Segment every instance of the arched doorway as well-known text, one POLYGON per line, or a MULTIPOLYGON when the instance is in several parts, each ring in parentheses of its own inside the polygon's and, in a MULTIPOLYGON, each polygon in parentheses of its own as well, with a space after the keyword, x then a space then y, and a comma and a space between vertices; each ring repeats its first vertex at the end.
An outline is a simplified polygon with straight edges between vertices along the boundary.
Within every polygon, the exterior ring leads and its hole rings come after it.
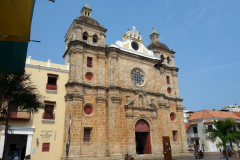
POLYGON ((141 119, 139 120, 138 120, 135 126, 135 132, 136 148, 136 153, 139 154, 151 154, 151 144, 150 133, 150 129, 149 125, 145 120, 141 119))

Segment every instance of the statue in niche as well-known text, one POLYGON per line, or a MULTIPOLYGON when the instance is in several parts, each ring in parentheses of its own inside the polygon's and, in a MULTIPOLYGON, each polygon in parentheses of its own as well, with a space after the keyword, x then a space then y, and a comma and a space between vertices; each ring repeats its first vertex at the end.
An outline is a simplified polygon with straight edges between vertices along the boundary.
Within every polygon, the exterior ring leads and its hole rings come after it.
POLYGON ((141 108, 142 104, 142 96, 139 96, 139 105, 141 108))

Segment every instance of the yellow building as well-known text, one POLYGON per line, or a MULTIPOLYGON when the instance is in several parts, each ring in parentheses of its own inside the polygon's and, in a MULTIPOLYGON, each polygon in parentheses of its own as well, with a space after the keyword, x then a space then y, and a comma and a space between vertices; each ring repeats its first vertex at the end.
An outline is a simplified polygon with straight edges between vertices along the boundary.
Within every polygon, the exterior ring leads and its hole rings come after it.
MULTIPOLYGON (((45 101, 46 107, 45 109, 51 109, 54 116, 52 117, 47 114, 42 110, 38 113, 33 115, 26 112, 18 112, 9 122, 11 126, 12 132, 9 132, 9 136, 7 144, 7 149, 6 160, 11 160, 17 156, 22 159, 27 155, 31 154, 31 159, 36 160, 58 160, 62 157, 63 134, 64 126, 65 106, 65 102, 64 97, 66 93, 65 85, 68 79, 68 65, 62 65, 51 63, 50 59, 46 62, 38 61, 32 59, 29 56, 26 61, 26 65, 25 69, 27 73, 32 73, 31 79, 43 96, 47 97, 47 101, 45 101)), ((0 153, 0 157, 2 157, 5 136, 4 134, 5 126, 1 126, 0 153)))

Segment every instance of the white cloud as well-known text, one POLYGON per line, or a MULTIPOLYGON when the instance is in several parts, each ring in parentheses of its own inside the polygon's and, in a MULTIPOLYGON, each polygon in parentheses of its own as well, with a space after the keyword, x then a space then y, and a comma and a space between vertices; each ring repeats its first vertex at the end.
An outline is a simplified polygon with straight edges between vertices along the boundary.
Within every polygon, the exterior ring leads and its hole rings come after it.
POLYGON ((189 76, 190 75, 202 73, 210 71, 220 70, 226 68, 235 66, 240 64, 240 60, 239 62, 235 62, 233 63, 227 64, 220 66, 215 66, 207 68, 200 70, 190 72, 181 74, 178 75, 180 76, 189 76))

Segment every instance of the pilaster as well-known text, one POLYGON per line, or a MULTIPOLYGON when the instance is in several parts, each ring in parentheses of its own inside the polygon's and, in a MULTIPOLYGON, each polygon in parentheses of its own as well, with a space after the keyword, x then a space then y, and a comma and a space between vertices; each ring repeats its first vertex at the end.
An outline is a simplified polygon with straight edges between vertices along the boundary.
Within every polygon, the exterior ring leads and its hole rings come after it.
POLYGON ((96 96, 97 112, 96 111, 95 115, 97 118, 97 126, 96 124, 97 130, 97 134, 96 141, 97 145, 96 148, 97 156, 101 157, 102 156, 107 156, 108 145, 107 142, 107 113, 107 105, 106 107, 107 102, 107 98, 102 96, 98 96, 97 98, 96 96))
POLYGON ((181 146, 181 152, 184 152, 186 147, 187 147, 187 139, 185 127, 184 121, 183 114, 184 107, 180 106, 178 106, 176 107, 178 116, 179 129, 181 142, 182 145, 181 146))
POLYGON ((120 118, 120 110, 121 98, 113 95, 113 96, 110 97, 109 106, 109 147, 110 155, 113 156, 119 156, 121 155, 120 152, 121 149, 119 141, 120 133, 121 135, 120 126, 121 126, 119 118, 120 118))
POLYGON ((109 54, 108 70, 109 84, 111 86, 117 86, 118 84, 118 56, 116 51, 115 50, 111 50, 109 54))
POLYGON ((104 52, 99 52, 97 57, 98 59, 97 58, 98 62, 98 85, 100 86, 104 86, 106 85, 106 81, 105 76, 106 78, 105 74, 105 70, 106 66, 105 65, 105 61, 106 57, 104 52))

